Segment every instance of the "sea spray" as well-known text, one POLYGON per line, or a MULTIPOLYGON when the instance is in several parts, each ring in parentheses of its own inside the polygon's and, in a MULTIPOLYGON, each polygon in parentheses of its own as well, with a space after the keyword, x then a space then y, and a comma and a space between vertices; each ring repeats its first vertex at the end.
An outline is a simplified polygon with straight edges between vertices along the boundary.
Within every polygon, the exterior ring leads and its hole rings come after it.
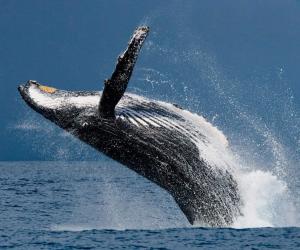
MULTIPOLYGON (((204 134, 209 135, 208 139, 210 143, 205 143, 201 140, 198 141, 198 147, 200 155, 205 161, 219 169, 226 169, 232 173, 238 184, 241 198, 241 215, 236 218, 236 220, 232 226, 237 228, 260 227, 269 227, 298 226, 296 208, 294 202, 287 184, 281 177, 285 177, 284 169, 278 170, 279 166, 274 166, 274 172, 260 170, 258 163, 254 166, 249 166, 235 153, 231 150, 228 141, 224 134, 201 116, 187 111, 183 111, 184 115, 189 118, 188 120, 193 121, 193 125, 204 134)), ((283 146, 272 136, 266 132, 266 135, 272 143, 271 144, 276 155, 280 155, 283 150, 283 146)), ((278 156, 276 157, 282 159, 278 156)))

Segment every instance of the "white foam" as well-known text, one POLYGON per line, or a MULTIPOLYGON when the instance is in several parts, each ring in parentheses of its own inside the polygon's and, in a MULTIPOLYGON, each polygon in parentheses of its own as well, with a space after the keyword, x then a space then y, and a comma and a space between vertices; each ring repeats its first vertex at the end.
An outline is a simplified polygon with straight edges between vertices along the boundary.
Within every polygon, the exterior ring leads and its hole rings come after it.
POLYGON ((238 218, 232 227, 238 228, 261 227, 270 227, 297 226, 296 218, 297 214, 294 204, 291 201, 289 196, 287 184, 271 173, 258 170, 255 171, 243 172, 236 176, 238 181, 242 198, 244 203, 242 210, 243 215, 238 218))
POLYGON ((52 231, 56 231, 60 232, 63 231, 76 232, 87 231, 97 229, 97 227, 89 225, 77 225, 68 224, 64 225, 54 225, 50 227, 51 232, 52 231))

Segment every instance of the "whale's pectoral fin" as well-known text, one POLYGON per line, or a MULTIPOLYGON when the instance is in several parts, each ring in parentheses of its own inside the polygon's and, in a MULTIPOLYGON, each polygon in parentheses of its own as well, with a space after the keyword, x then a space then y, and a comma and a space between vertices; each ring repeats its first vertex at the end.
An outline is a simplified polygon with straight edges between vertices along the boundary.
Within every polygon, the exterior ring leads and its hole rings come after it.
POLYGON ((99 107, 99 112, 102 117, 114 117, 114 111, 115 107, 123 95, 126 89, 128 82, 130 78, 141 47, 146 38, 149 31, 148 27, 143 26, 137 28, 134 33, 130 41, 126 50, 118 58, 117 64, 115 70, 112 75, 110 79, 105 80, 105 84, 103 92, 100 100, 99 107))

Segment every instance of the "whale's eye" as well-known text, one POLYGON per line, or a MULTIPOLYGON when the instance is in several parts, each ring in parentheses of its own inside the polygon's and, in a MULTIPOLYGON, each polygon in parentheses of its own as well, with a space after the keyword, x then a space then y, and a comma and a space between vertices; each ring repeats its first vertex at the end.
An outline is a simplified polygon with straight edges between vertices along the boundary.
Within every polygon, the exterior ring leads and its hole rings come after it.
POLYGON ((41 85, 39 85, 39 89, 47 93, 51 93, 50 94, 54 93, 57 89, 56 89, 52 87, 45 86, 41 85))

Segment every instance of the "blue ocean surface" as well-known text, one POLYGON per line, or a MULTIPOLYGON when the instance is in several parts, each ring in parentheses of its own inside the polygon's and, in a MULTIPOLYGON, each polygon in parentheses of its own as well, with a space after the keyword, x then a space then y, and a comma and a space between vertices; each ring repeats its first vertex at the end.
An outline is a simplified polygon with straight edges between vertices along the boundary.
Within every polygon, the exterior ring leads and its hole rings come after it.
POLYGON ((209 249, 300 249, 300 229, 296 227, 287 227, 235 228, 207 228, 199 226, 190 226, 170 195, 152 183, 134 173, 123 166, 109 160, 94 162, 1 162, 0 191, 1 202, 0 209, 0 249, 151 249, 194 249, 198 248, 209 249))

